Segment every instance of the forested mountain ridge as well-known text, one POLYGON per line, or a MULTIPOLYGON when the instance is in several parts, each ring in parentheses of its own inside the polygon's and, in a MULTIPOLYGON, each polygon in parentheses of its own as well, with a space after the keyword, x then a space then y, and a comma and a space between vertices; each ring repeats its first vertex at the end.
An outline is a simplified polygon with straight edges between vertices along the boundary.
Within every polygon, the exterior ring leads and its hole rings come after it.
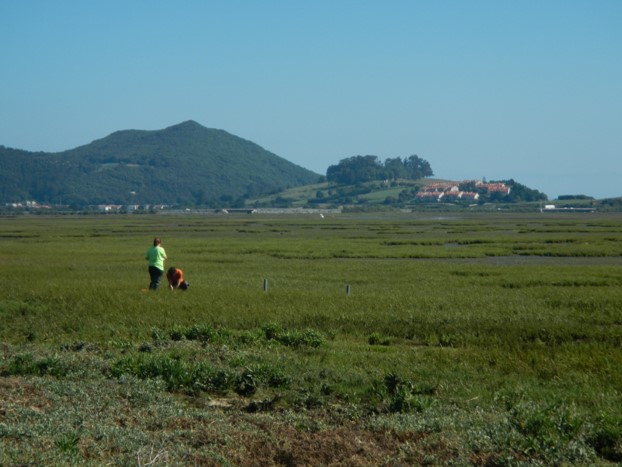
POLYGON ((182 204, 201 205, 218 204, 223 199, 231 201, 278 191, 292 187, 316 182, 320 176, 266 150, 254 143, 218 129, 208 129, 193 121, 187 121, 161 130, 121 130, 83 146, 57 153, 31 152, 0 146, 0 202, 11 202, 29 200, 48 203, 84 205, 106 203, 129 204, 182 204))

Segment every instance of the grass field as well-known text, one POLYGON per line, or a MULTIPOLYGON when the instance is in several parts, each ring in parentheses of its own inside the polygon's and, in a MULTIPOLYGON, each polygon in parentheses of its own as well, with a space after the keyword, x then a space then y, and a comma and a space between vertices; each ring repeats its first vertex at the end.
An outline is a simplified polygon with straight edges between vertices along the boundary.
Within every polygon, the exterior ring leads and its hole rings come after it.
POLYGON ((320 216, 164 216, 160 215, 34 216, 0 217, 0 465, 119 464, 158 465, 613 465, 622 462, 622 218, 621 214, 478 214, 441 217, 414 213, 320 216), (149 281, 144 256, 154 236, 160 236, 169 257, 165 265, 181 267, 192 286, 187 292, 145 291, 149 281))

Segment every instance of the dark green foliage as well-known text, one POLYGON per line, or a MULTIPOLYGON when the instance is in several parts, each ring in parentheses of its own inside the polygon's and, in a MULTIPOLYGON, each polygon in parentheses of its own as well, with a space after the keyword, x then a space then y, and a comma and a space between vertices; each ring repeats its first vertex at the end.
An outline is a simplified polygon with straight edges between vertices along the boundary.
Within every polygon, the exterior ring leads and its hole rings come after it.
POLYGON ((277 339, 280 334, 282 333, 282 329, 280 325, 277 323, 269 323, 263 327, 266 339, 270 340, 277 339))
POLYGON ((341 160, 339 164, 330 166, 327 170, 327 180, 333 182, 345 184, 352 184, 382 179, 384 172, 383 168, 377 156, 355 156, 341 160))
POLYGON ((159 329, 161 328, 153 327, 151 331, 151 335, 153 340, 156 344, 165 341, 168 337, 164 330, 159 329))
POLYGON ((151 353, 153 350, 152 346, 148 343, 143 343, 141 344, 140 345, 138 349, 140 351, 138 352, 151 353))
POLYGON ((265 412, 269 412, 274 410, 275 404, 279 401, 280 397, 276 396, 270 399, 258 401, 253 401, 248 404, 245 409, 248 413, 265 412))
POLYGON ((481 204, 489 202, 513 203, 547 201, 547 195, 537 190, 529 188, 523 184, 519 183, 512 179, 507 180, 491 181, 488 183, 503 183, 510 188, 510 193, 498 192, 488 192, 486 186, 477 186, 475 182, 470 181, 464 182, 459 185, 460 191, 477 192, 479 196, 478 202, 481 204))
POLYGON ((358 197, 365 195, 374 191, 374 187, 366 184, 354 184, 356 185, 334 187, 335 189, 328 190, 326 194, 319 198, 311 198, 306 201, 311 205, 318 204, 330 204, 334 205, 362 203, 366 200, 358 197))
MULTIPOLYGON (((573 445, 580 441, 583 435, 584 418, 565 406, 557 403, 553 404, 544 404, 537 402, 525 402, 521 401, 510 407, 508 411, 511 427, 520 434, 519 441, 515 445, 515 449, 531 456, 535 459, 540 459, 545 462, 558 456, 562 446, 573 445)), ((598 453, 603 457, 602 453, 598 453)))
POLYGON ((274 388, 287 388, 291 383, 291 378, 288 376, 281 370, 277 368, 273 368, 265 368, 263 372, 264 374, 264 378, 268 386, 274 388))
POLYGON ((418 156, 413 155, 403 160, 400 158, 388 159, 382 164, 377 156, 370 155, 364 156, 359 155, 343 159, 337 165, 333 165, 328 168, 326 178, 329 181, 348 185, 361 183, 375 180, 396 179, 418 179, 432 176, 433 172, 428 162, 418 156))
POLYGON ((73 456, 78 453, 78 444, 80 440, 80 435, 75 432, 70 432, 63 435, 55 441, 56 447, 62 452, 67 455, 73 456))
POLYGON ((591 196, 580 194, 582 195, 561 195, 556 198, 559 200, 593 200, 595 199, 591 196))
POLYGON ((186 392, 207 391, 217 392, 227 390, 231 388, 235 378, 230 371, 221 368, 217 368, 205 362, 196 363, 171 356, 166 354, 150 355, 139 354, 141 355, 127 357, 119 360, 112 366, 110 373, 111 377, 120 378, 124 375, 129 375, 144 379, 160 378, 166 383, 168 391, 182 391, 186 392))
POLYGON ((186 331, 185 335, 188 340, 197 340, 203 342, 207 342, 212 340, 217 334, 217 332, 209 326, 205 325, 193 325, 186 331))
POLYGON ((293 164, 253 143, 220 130, 205 128, 192 120, 162 130, 154 131, 126 130, 117 132, 84 146, 58 153, 33 153, 0 146, 0 202, 9 202, 31 200, 80 206, 105 203, 124 204, 221 205, 220 197, 227 196, 232 200, 278 191, 289 187, 307 184, 317 181, 319 175, 293 164))
POLYGON ((310 329, 303 331, 294 330, 286 332, 277 323, 270 323, 264 327, 266 339, 270 340, 274 340, 285 346, 297 348, 305 346, 310 347, 319 347, 324 343, 325 339, 319 332, 310 329))
MULTIPOLYGON (((504 183, 511 188, 510 193, 506 195, 498 193, 494 193, 489 195, 487 200, 493 202, 526 202, 545 201, 548 199, 546 194, 542 193, 537 190, 528 188, 524 185, 517 182, 512 179, 508 180, 498 181, 504 183)), ((494 184, 498 182, 490 182, 494 184)))
POLYGON ((25 376, 29 375, 42 376, 48 375, 58 377, 65 376, 69 370, 68 366, 59 358, 55 356, 47 357, 40 359, 36 359, 32 354, 21 354, 15 356, 5 364, 0 366, 0 375, 5 376, 25 376))
POLYGON ((621 207, 622 209, 622 197, 618 197, 616 198, 610 198, 604 199, 600 201, 599 208, 602 208, 606 210, 620 210, 621 207))
MULTIPOLYGON (((237 365, 233 359, 229 367, 223 367, 220 361, 215 363, 204 360, 196 361, 173 351, 161 350, 175 344, 182 345, 181 341, 197 341, 202 344, 217 341, 227 347, 236 343, 244 347, 258 343, 257 340, 230 336, 230 332, 223 330, 216 330, 207 325, 180 326, 176 324, 169 333, 157 328, 152 329, 152 337, 160 350, 154 349, 150 344, 144 343, 139 346, 137 354, 118 359, 107 372, 112 378, 120 378, 129 375, 143 379, 160 379, 164 381, 168 390, 192 393, 201 391, 218 393, 232 390, 244 397, 252 396, 260 386, 272 388, 288 388, 292 380, 282 369, 269 365, 249 365, 240 370, 236 370, 237 365)), ((294 348, 307 347, 319 347, 324 341, 323 335, 313 330, 299 331, 295 330, 284 332, 279 324, 272 323, 264 326, 263 331, 267 340, 277 342, 285 346, 294 348)))
POLYGON ((391 341, 390 337, 385 337, 376 332, 375 332, 368 336, 368 343, 371 345, 381 345, 386 346, 390 345, 391 341))
POLYGON ((170 335, 171 340, 175 341, 179 341, 183 339, 184 338, 186 333, 186 329, 181 327, 175 327, 175 328, 171 330, 170 335))
POLYGON ((418 386, 406 379, 400 377, 394 373, 387 373, 383 379, 384 391, 380 391, 386 393, 386 402, 387 410, 392 413, 400 413, 421 412, 432 404, 431 396, 436 393, 436 387, 427 385, 418 386))
POLYGON ((278 337, 278 341, 283 345, 296 348, 305 346, 312 347, 318 347, 322 345, 325 339, 321 334, 313 330, 306 330, 304 331, 291 331, 278 337))
POLYGON ((166 342, 169 339, 173 341, 179 341, 183 340, 198 341, 206 343, 218 338, 221 337, 222 331, 217 330, 206 324, 196 324, 191 326, 174 326, 169 332, 156 328, 152 328, 152 338, 155 344, 166 342))
POLYGON ((622 462, 622 421, 605 418, 593 432, 588 441, 598 454, 601 457, 609 461, 618 463, 622 462))
POLYGON ((242 373, 237 376, 235 384, 235 392, 241 396, 248 397, 254 394, 257 390, 258 386, 258 382, 256 377, 254 373, 251 369, 245 369, 242 373))

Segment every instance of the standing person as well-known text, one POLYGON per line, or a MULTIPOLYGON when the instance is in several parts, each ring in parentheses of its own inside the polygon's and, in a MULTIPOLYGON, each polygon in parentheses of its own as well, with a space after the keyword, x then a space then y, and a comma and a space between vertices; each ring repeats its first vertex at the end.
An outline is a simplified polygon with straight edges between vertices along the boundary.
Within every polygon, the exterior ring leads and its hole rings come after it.
POLYGON ((164 262, 167 257, 164 248, 162 247, 160 238, 156 237, 153 242, 153 246, 148 249, 146 255, 145 259, 148 260, 148 267, 150 278, 149 290, 156 290, 159 285, 161 277, 164 272, 164 262))

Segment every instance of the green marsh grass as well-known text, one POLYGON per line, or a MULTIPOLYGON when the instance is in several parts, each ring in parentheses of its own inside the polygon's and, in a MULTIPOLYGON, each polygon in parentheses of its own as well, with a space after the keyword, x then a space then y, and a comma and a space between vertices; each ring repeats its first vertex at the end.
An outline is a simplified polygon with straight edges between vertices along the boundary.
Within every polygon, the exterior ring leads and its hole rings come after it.
POLYGON ((622 225, 615 215, 489 215, 439 217, 410 214, 349 215, 322 218, 307 216, 29 216, 0 218, 0 390, 0 464, 139 463, 149 459, 170 463, 243 464, 330 464, 603 464, 622 462, 622 312, 622 225), (154 236, 160 236, 169 258, 166 264, 181 267, 192 286, 188 292, 146 291, 148 280, 144 255, 154 236), (348 442, 353 436, 363 441, 357 446, 348 442))

